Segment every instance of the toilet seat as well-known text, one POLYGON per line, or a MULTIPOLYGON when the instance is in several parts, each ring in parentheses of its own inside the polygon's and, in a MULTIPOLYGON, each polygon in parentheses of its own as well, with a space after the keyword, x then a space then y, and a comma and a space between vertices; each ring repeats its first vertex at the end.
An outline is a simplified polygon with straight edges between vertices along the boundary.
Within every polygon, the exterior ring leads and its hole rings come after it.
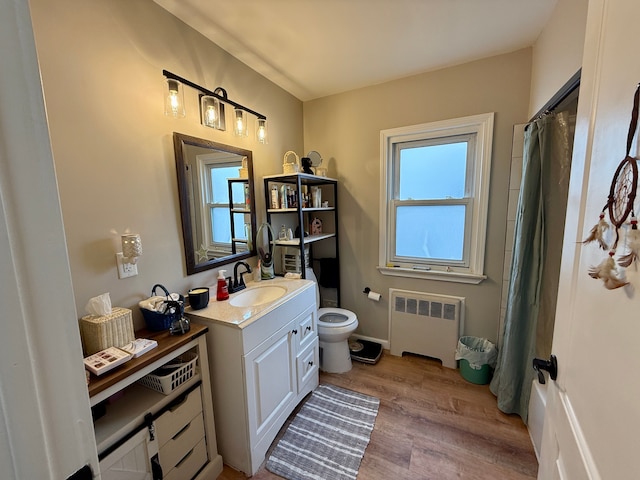
POLYGON ((348 326, 358 321, 354 312, 340 308, 330 308, 322 308, 318 309, 318 322, 317 320, 318 327, 331 328, 336 328, 348 326))

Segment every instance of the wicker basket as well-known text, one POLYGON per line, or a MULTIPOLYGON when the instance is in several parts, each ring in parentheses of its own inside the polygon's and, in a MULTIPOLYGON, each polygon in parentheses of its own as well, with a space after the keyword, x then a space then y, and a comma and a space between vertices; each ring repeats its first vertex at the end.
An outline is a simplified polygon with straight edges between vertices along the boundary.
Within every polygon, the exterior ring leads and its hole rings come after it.
POLYGON ((176 389, 176 388, 192 378, 195 373, 195 365, 198 358, 197 354, 190 352, 187 352, 175 358, 169 363, 140 379, 137 383, 148 388, 167 395, 176 389), (176 365, 175 369, 170 368, 172 365, 176 365))
POLYGON ((81 318, 80 327, 83 346, 86 355, 91 355, 107 348, 112 347, 121 347, 134 340, 135 338, 132 317, 132 311, 126 308, 114 307, 111 314, 102 316, 92 315, 88 315, 81 318))

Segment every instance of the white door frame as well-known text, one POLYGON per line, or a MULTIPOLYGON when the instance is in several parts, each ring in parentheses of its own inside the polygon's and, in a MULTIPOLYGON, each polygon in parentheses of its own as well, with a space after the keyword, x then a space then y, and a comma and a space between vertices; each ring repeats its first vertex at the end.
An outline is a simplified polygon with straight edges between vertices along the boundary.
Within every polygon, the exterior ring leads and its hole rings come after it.
POLYGON ((0 49, 0 201, 0 304, 2 308, 2 334, 0 338, 0 469, 3 479, 65 479, 87 463, 98 474, 98 462, 82 359, 82 352, 61 212, 28 1, 0 0, 0 44, 11 47, 0 49))

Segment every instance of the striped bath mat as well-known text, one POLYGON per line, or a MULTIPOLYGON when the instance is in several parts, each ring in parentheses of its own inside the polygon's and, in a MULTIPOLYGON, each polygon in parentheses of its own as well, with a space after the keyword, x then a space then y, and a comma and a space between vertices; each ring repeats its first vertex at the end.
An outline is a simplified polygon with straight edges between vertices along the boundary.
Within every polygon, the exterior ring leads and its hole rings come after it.
POLYGON ((281 438, 267 461, 266 468, 270 471, 289 480, 351 480, 356 479, 360 463, 370 439, 379 405, 379 399, 331 385, 319 385, 296 415, 281 438))

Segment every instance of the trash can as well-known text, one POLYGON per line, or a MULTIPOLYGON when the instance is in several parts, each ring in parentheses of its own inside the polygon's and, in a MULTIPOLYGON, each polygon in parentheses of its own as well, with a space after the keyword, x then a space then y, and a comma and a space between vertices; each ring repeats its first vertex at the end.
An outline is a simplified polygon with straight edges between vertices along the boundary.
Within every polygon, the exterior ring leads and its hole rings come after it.
POLYGON ((455 359, 460 361, 460 372, 463 378, 472 383, 482 385, 489 383, 491 379, 492 372, 497 360, 497 350, 494 344, 486 339, 470 336, 464 336, 459 339, 456 351, 455 359))

